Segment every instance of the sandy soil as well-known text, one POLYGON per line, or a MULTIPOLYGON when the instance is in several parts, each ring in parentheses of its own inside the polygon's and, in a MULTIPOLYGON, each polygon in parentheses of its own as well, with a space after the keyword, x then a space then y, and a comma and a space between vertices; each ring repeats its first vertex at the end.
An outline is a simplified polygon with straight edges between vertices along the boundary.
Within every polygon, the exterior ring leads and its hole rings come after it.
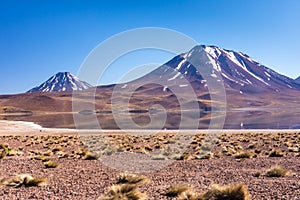
MULTIPOLYGON (((207 159, 178 160, 163 168, 157 171, 146 172, 142 173, 152 180, 141 186, 141 191, 147 193, 150 200, 167 199, 177 199, 164 196, 164 194, 169 186, 182 183, 191 185, 196 192, 201 192, 209 188, 211 185, 216 183, 222 185, 242 182, 246 184, 252 199, 262 200, 265 199, 278 199, 293 200, 300 199, 300 168, 299 149, 294 152, 290 152, 286 150, 284 144, 288 143, 294 148, 298 146, 300 142, 299 131, 295 130, 239 130, 237 131, 227 130, 222 132, 222 141, 226 141, 213 151, 217 151, 220 148, 236 141, 243 141, 238 138, 238 134, 244 134, 242 139, 248 140, 244 143, 240 142, 244 148, 253 141, 258 142, 258 136, 274 134, 272 138, 266 142, 265 151, 272 147, 287 152, 283 157, 271 157, 260 154, 259 156, 247 159, 237 159, 232 156, 224 155, 207 159), (265 171, 275 165, 281 165, 289 170, 289 174, 284 177, 276 178, 266 177, 265 171), (262 176, 256 177, 252 175, 260 171, 262 176)), ((85 160, 79 157, 74 156, 59 158, 57 154, 51 155, 51 160, 58 162, 59 168, 46 168, 41 160, 31 159, 36 156, 29 152, 35 150, 44 152, 52 149, 58 145, 63 147, 63 152, 71 154, 82 146, 82 141, 75 135, 79 133, 75 130, 53 129, 46 129, 32 123, 24 122, 16 122, 0 121, 0 143, 7 143, 10 147, 18 152, 23 152, 20 155, 8 156, 0 160, 0 178, 7 178, 17 174, 28 173, 37 177, 46 177, 48 180, 48 185, 41 187, 24 187, 14 188, 3 186, 0 190, 0 200, 35 199, 79 199, 94 200, 105 193, 111 185, 115 184, 115 179, 121 171, 107 166, 99 160, 85 160), (60 141, 56 144, 54 140, 49 144, 49 139, 46 141, 40 139, 50 135, 60 141), (20 146, 22 150, 18 150, 20 146)), ((106 134, 119 134, 122 132, 113 131, 106 131, 106 134)), ((85 130, 80 133, 82 134, 88 133, 92 134, 97 132, 85 130)), ((174 131, 167 131, 168 135, 174 133, 174 131)), ((196 131, 198 135, 204 131, 196 131)), ((133 134, 141 131, 132 131, 133 134)), ((188 129, 186 133, 192 133, 188 129)), ((191 149, 197 145, 199 144, 194 144, 191 149)))

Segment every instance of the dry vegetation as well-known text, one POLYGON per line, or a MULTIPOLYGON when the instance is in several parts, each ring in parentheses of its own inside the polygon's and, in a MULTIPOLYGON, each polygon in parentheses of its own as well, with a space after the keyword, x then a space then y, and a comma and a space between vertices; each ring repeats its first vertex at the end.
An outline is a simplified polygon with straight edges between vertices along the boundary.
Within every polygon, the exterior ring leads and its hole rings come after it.
POLYGON ((178 197, 178 200, 249 200, 250 196, 245 184, 240 183, 238 184, 228 185, 226 186, 212 185, 211 188, 206 191, 202 193, 198 193, 193 191, 193 190, 190 186, 186 185, 181 185, 171 186, 168 190, 166 194, 167 196, 172 197, 178 197))
POLYGON ((50 161, 51 160, 44 162, 45 167, 48 168, 55 168, 59 166, 60 165, 56 162, 50 161))
POLYGON ((160 160, 169 159, 182 160, 205 159, 229 157, 233 157, 237 159, 246 159, 260 157, 299 157, 300 153, 300 136, 296 133, 272 133, 268 134, 262 133, 250 133, 232 134, 221 134, 219 138, 214 141, 212 152, 211 154, 211 144, 205 143, 205 134, 197 134, 192 140, 192 136, 185 135, 186 140, 191 140, 189 148, 185 149, 184 144, 180 139, 182 136, 174 134, 162 135, 164 134, 152 135, 146 137, 130 135, 109 135, 104 137, 102 136, 91 136, 83 139, 85 144, 96 152, 101 155, 110 155, 117 152, 137 152, 145 154, 154 154, 153 159, 160 160))
POLYGON ((275 166, 271 168, 266 171, 266 176, 271 177, 282 177, 288 174, 289 171, 283 167, 281 166, 277 166, 279 165, 275 166))
POLYGON ((138 184, 148 182, 149 180, 146 176, 133 174, 125 173, 120 174, 117 178, 116 181, 117 184, 138 184))
MULTIPOLYGON (((197 134, 186 151, 179 138, 180 136, 174 134, 162 135, 158 135, 143 137, 128 135, 112 135, 102 138, 95 136, 84 139, 85 143, 90 148, 102 155, 110 155, 117 152, 137 152, 147 154, 160 151, 152 157, 158 160, 169 159, 182 160, 205 159, 228 157, 233 157, 237 159, 243 159, 261 157, 299 157, 300 149, 300 136, 296 133, 292 134, 276 133, 265 134, 259 133, 250 133, 232 134, 221 134, 219 138, 214 141, 214 144, 208 144, 205 140, 205 134, 197 134), (101 143, 97 143, 97 141, 101 141, 101 143), (212 154, 210 151, 212 147, 212 154)), ((184 136, 189 140, 191 136, 184 136)))
MULTIPOLYGON (((159 150, 161 154, 168 158, 181 153, 184 146, 180 139, 181 135, 171 134, 157 134, 159 135, 142 136, 126 135, 88 136, 82 137, 79 141, 78 136, 51 136, 47 135, 35 136, 0 136, 0 147, 1 153, 11 156, 22 153, 29 153, 30 155, 51 156, 56 155, 59 157, 79 157, 85 159, 98 159, 96 152, 106 155, 118 152, 132 152, 147 153, 159 150), (20 145, 16 147, 10 147, 8 142, 12 140, 15 141, 20 145), (82 146, 82 140, 88 149, 81 147, 76 149, 72 148, 77 145, 82 146), (42 147, 44 151, 40 151, 29 147, 38 147, 42 147), (92 152, 88 150, 97 150, 92 152)), ((198 156, 202 153, 211 149, 205 142, 205 134, 199 134, 194 137, 189 147, 185 152, 191 156, 190 159, 209 158, 220 158, 224 156, 231 156, 238 159, 244 158, 263 157, 278 157, 293 156, 298 157, 300 152, 300 137, 298 133, 287 133, 268 134, 250 133, 232 134, 222 134, 214 142, 213 154, 198 156)), ((190 140, 193 136, 185 135, 186 140, 190 140)), ((182 156, 177 159, 183 159, 186 157, 182 156)))
POLYGON ((187 191, 191 191, 191 189, 189 185, 183 184, 179 184, 181 185, 177 185, 169 187, 167 193, 166 191, 166 196, 171 197, 175 197, 179 196, 183 193, 187 191))
MULTIPOLYGON (((184 143, 180 135, 172 134, 161 134, 145 136, 123 135, 109 135, 101 136, 93 135, 86 137, 79 137, 75 135, 50 135, 14 136, 0 136, 0 163, 5 161, 9 158, 17 158, 37 162, 39 167, 44 169, 44 176, 47 177, 47 173, 56 169, 50 168, 63 168, 64 159, 86 162, 92 162, 101 158, 101 156, 110 155, 123 152, 132 152, 153 155, 153 160, 164 160, 168 159, 179 160, 206 160, 231 159, 237 162, 243 162, 259 158, 275 159, 280 158, 290 158, 299 159, 300 139, 299 133, 277 133, 273 134, 250 133, 232 134, 221 134, 219 138, 215 140, 212 149, 206 141, 204 134, 198 134, 194 138, 185 134, 184 138, 191 141, 188 148, 184 148, 184 143)), ((228 199, 235 200, 247 200, 251 198, 245 184, 237 184, 224 186, 212 185, 211 188, 199 188, 195 187, 189 182, 185 182, 159 191, 159 195, 165 196, 162 198, 184 200, 228 199), (198 188, 196 192, 194 188, 198 188)), ((143 175, 139 175, 127 173, 120 173, 116 178, 113 185, 107 187, 103 195, 97 199, 104 200, 151 199, 151 195, 143 190, 151 184, 150 179, 143 175)), ((31 175, 22 173, 12 178, 2 178, 1 183, 2 187, 9 186, 15 187, 28 186, 41 186, 46 184, 46 178, 35 178, 31 175)), ((289 176, 291 171, 281 166, 271 165, 260 169, 247 172, 243 172, 256 179, 261 179, 265 178, 270 179, 277 177, 289 176)), ((252 183, 246 182, 247 186, 252 183)), ((253 190, 249 192, 257 192, 253 190)))
POLYGON ((216 200, 249 200, 250 198, 249 193, 245 185, 246 184, 235 184, 233 185, 223 186, 213 185, 209 190, 202 194, 200 194, 200 199, 207 200, 215 199, 216 200))
POLYGON ((0 181, 0 185, 7 186, 15 187, 19 187, 23 185, 26 187, 35 186, 42 186, 46 185, 47 181, 47 179, 45 178, 35 178, 28 174, 19 174, 21 175, 17 175, 12 178, 8 179, 3 179, 0 181))
POLYGON ((121 135, 110 135, 102 136, 92 135, 79 138, 75 135, 67 136, 60 135, 20 136, 4 136, 0 137, 0 160, 7 156, 30 156, 31 159, 42 160, 44 163, 54 157, 61 158, 79 158, 87 160, 97 160, 102 155, 110 155, 121 152, 136 152, 144 154, 149 154, 153 155, 153 159, 162 160, 168 159, 181 160, 212 159, 219 159, 225 157, 232 157, 239 160, 261 157, 300 157, 300 137, 298 133, 284 133, 268 134, 250 133, 232 134, 222 134, 216 139, 212 145, 205 143, 205 134, 199 134, 194 137, 189 135, 161 134, 147 136, 121 135), (182 141, 182 137, 191 142, 187 150, 182 141), (9 141, 19 144, 18 146, 10 147, 9 141))
POLYGON ((147 199, 147 194, 140 192, 138 188, 139 184, 141 184, 149 180, 147 177, 141 175, 137 175, 133 174, 124 173, 119 175, 116 180, 116 185, 112 185, 106 195, 99 197, 98 200, 140 200, 147 199))

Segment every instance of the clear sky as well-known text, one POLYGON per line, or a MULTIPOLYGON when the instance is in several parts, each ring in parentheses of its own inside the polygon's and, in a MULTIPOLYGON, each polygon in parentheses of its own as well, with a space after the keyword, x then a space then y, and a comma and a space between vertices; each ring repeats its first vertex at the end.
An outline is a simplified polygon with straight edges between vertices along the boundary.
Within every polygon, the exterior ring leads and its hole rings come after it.
MULTIPOLYGON (((183 33, 193 38, 201 44, 218 46, 222 48, 243 52, 247 54, 256 60, 282 74, 295 78, 300 76, 300 38, 300 1, 296 0, 172 0, 121 0, 117 1, 113 0, 102 1, 98 0, 25 0, 0 0, 0 65, 1 69, 0 78, 0 94, 22 93, 40 84, 54 74, 60 71, 68 71, 76 75, 83 60, 94 47, 109 37, 120 32, 135 28, 146 27, 161 27, 173 29, 183 33)), ((113 76, 109 75, 103 80, 104 84, 118 81, 122 74, 139 64, 148 63, 162 63, 170 59, 173 55, 165 53, 150 52, 149 54, 138 55, 136 60, 133 54, 124 60, 120 59, 112 70, 113 76)))

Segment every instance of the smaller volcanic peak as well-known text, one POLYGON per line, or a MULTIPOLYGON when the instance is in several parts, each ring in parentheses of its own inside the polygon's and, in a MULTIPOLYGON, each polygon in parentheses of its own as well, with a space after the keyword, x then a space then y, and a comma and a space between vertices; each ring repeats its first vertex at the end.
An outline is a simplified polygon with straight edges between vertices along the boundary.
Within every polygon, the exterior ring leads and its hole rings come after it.
POLYGON ((300 76, 294 80, 297 82, 300 83, 300 76))
POLYGON ((58 92, 65 91, 84 90, 89 88, 92 87, 92 86, 86 82, 82 81, 77 77, 68 72, 59 72, 53 76, 39 86, 35 87, 28 91, 29 93, 34 92, 58 92))

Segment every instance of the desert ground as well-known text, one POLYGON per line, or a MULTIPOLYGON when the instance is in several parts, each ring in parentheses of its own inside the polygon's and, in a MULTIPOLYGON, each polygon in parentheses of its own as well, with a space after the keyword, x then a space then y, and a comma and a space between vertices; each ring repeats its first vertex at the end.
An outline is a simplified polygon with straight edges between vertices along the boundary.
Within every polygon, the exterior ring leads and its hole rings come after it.
MULTIPOLYGON (((105 199, 122 199, 113 197, 116 189, 120 193, 127 192, 116 188, 131 184, 133 193, 123 194, 123 199, 201 199, 197 194, 204 194, 212 189, 214 184, 221 186, 230 186, 241 183, 248 192, 247 197, 240 197, 235 199, 278 199, 293 200, 300 199, 300 130, 234 130, 212 131, 190 130, 153 132, 140 130, 127 133, 123 131, 109 130, 104 131, 88 130, 57 129, 45 128, 30 122, 3 121, 0 124, 0 149, 1 153, 0 166, 0 175, 1 183, 0 194, 1 200, 28 199, 84 199, 88 200, 105 199), (35 178, 40 178, 37 182, 29 184, 28 179, 11 180, 15 175, 27 174, 35 178), (147 162, 144 167, 141 161, 146 155, 151 155, 152 163, 147 162), (128 180, 130 176, 143 177, 132 185, 128 180), (177 186, 182 189, 170 195, 170 186, 177 186), (185 149, 183 143, 179 138, 179 135, 190 140, 185 149), (206 136, 212 133, 218 135, 212 139, 206 136), (129 197, 134 194, 139 197, 129 197)), ((212 197, 207 199, 219 199, 212 197)))

